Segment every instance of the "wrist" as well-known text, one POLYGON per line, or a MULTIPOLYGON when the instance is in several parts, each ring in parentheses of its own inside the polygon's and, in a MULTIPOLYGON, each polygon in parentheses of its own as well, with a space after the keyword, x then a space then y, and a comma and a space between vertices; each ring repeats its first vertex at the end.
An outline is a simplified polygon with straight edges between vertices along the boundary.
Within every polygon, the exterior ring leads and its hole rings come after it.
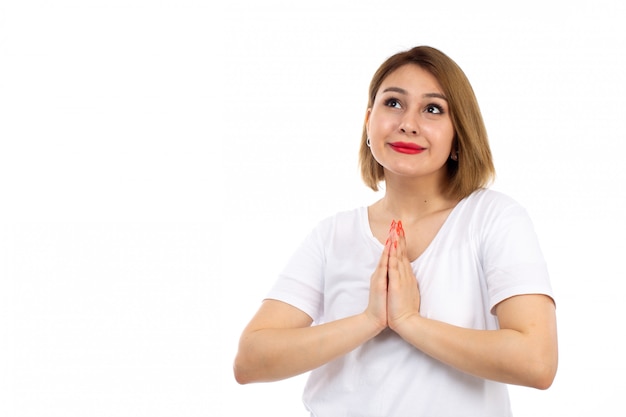
POLYGON ((414 334, 420 323, 424 319, 418 312, 414 312, 400 317, 389 322, 389 326, 393 331, 397 333, 401 336, 406 333, 414 334))
POLYGON ((366 311, 361 314, 366 324, 369 333, 371 333, 373 337, 377 335, 381 332, 387 327, 387 323, 382 321, 378 317, 371 315, 366 311))

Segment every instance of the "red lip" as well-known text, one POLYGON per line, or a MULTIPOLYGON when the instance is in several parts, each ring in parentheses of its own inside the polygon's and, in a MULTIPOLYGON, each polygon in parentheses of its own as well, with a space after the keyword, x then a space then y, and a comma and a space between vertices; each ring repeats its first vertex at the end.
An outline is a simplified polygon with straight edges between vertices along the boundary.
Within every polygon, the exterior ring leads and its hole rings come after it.
POLYGON ((401 153, 410 154, 418 154, 422 152, 426 149, 418 145, 413 143, 403 142, 392 142, 394 143, 389 143, 390 147, 394 150, 401 153))

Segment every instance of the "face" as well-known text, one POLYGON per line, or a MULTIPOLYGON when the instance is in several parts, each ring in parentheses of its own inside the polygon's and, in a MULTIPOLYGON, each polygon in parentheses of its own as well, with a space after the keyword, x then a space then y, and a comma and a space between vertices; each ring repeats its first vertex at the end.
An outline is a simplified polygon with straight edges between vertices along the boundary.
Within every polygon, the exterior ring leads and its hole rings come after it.
POLYGON ((368 110, 366 118, 366 127, 371 146, 371 151, 374 157, 385 169, 385 179, 394 174, 406 177, 422 177, 432 175, 445 175, 445 164, 451 153, 454 134, 454 129, 450 118, 448 103, 435 77, 417 65, 408 64, 398 68, 384 79, 377 93, 373 106, 368 110))

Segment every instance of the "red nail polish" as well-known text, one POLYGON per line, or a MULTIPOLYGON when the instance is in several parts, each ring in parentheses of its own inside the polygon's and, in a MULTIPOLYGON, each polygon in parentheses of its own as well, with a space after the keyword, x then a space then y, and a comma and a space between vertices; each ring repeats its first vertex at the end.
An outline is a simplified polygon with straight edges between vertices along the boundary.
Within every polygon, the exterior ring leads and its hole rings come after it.
POLYGON ((397 229, 396 231, 399 236, 404 236, 404 231, 403 226, 401 221, 398 221, 397 229))

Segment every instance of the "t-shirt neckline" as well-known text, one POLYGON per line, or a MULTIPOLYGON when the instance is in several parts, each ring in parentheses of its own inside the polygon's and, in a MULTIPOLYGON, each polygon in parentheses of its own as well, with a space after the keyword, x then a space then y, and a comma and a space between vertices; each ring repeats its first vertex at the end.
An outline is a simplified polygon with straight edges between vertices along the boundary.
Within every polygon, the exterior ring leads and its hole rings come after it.
MULTIPOLYGON (((416 264, 429 253, 441 237, 452 222, 451 220, 455 217, 461 206, 465 204, 469 196, 460 200, 452 209, 446 218, 444 222, 434 237, 424 251, 415 259, 411 261, 412 266, 416 264)), ((369 221, 368 206, 362 206, 360 210, 361 214, 361 226, 367 238, 376 245, 376 247, 382 251, 384 246, 373 234, 369 221)))

